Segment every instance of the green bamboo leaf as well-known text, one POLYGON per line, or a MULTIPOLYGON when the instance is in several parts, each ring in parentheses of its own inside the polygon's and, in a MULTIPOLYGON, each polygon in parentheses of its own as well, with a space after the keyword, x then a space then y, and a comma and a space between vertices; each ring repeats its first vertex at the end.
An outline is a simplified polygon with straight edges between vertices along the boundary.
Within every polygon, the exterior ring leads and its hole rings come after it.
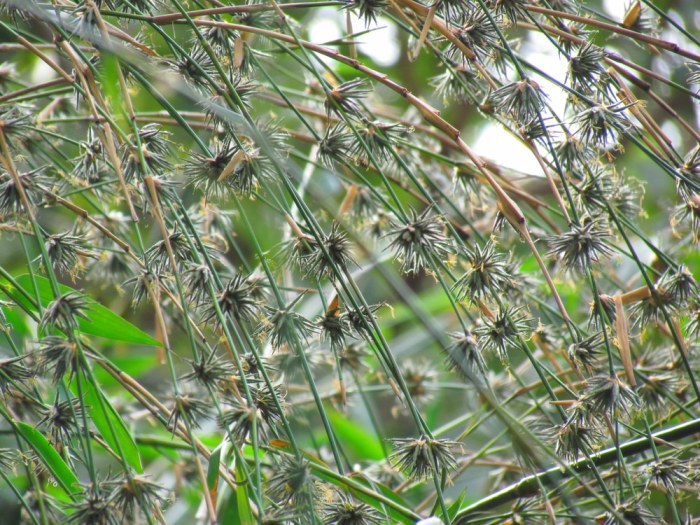
POLYGON ((114 116, 120 126, 126 124, 124 108, 125 106, 123 101, 124 95, 120 89, 119 74, 119 62, 115 55, 109 54, 105 54, 102 58, 102 67, 98 69, 98 74, 102 87, 105 91, 106 97, 106 102, 110 111, 114 116))
POLYGON ((236 466, 236 477, 237 487, 236 491, 231 493, 221 507, 219 514, 219 523, 230 525, 255 525, 256 521, 253 515, 248 496, 247 484, 245 481, 246 478, 239 465, 236 466))
POLYGON ((121 450, 128 464, 139 473, 143 472, 142 464, 139 450, 129 430, 121 417, 98 386, 94 384, 81 373, 81 383, 83 398, 86 405, 90 407, 90 416, 96 428, 115 453, 121 450))
POLYGON ((248 485, 246 482, 246 478, 241 465, 237 463, 236 466, 236 475, 237 489, 236 493, 237 505, 239 513, 239 525, 255 525, 256 522, 253 515, 248 494, 248 485))
MULTIPOLYGON (((85 296, 88 306, 85 313, 88 319, 78 319, 79 330, 85 334, 97 336, 116 341, 155 346, 161 346, 163 344, 96 301, 89 297, 85 296)), ((55 298, 49 280, 40 276, 34 276, 42 305, 46 306, 55 298)), ((30 292, 33 290, 32 279, 31 275, 25 274, 16 279, 17 283, 24 289, 30 292)), ((11 294, 10 298, 24 307, 36 312, 36 308, 19 293, 11 294)), ((59 283, 59 289, 62 294, 77 291, 59 283)))
POLYGON ((225 500, 218 513, 218 521, 223 524, 240 525, 238 507, 237 493, 231 492, 225 500))
POLYGON ((454 519, 462 506, 464 499, 464 494, 461 494, 448 509, 448 513, 450 520, 454 519))
POLYGON ((225 455, 228 449, 228 442, 224 441, 214 449, 209 459, 209 463, 207 471, 207 485, 215 506, 216 504, 218 491, 219 471, 221 463, 221 459, 222 455, 225 455))
POLYGON ((18 422, 14 425, 17 430, 37 454, 41 461, 51 473, 61 488, 69 495, 79 492, 79 480, 74 473, 44 436, 44 435, 31 426, 25 423, 18 422))
POLYGON ((341 413, 335 410, 329 410, 328 415, 331 421, 334 430, 339 438, 348 449, 359 458, 373 460, 379 460, 384 459, 384 452, 378 439, 373 435, 368 432, 358 423, 351 420, 341 413))
POLYGON ((18 339, 23 339, 31 336, 31 331, 30 331, 26 321, 18 311, 3 305, 0 309, 0 326, 4 324, 9 328, 12 335, 18 339))
POLYGON ((224 524, 239 525, 240 521, 238 507, 237 493, 231 492, 225 500, 218 513, 218 522, 224 524))

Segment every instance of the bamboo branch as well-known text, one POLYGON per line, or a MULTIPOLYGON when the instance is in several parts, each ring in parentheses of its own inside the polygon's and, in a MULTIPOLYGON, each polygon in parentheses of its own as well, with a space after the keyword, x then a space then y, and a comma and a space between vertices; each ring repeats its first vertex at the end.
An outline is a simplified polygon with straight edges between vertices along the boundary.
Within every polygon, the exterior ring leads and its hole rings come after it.
MULTIPOLYGON (((537 494, 540 489, 540 485, 553 486, 560 484, 568 478, 567 473, 562 471, 562 467, 556 466, 536 474, 525 477, 515 483, 476 502, 471 504, 459 511, 452 525, 467 525, 476 514, 489 510, 519 498, 529 497, 537 494)), ((589 471, 591 462, 596 466, 608 464, 617 461, 620 456, 626 458, 650 449, 653 445, 647 437, 642 437, 622 443, 619 448, 609 447, 589 458, 584 458, 568 464, 569 468, 576 472, 583 473, 589 471)), ((700 417, 664 430, 651 434, 655 443, 674 442, 700 432, 700 417)))

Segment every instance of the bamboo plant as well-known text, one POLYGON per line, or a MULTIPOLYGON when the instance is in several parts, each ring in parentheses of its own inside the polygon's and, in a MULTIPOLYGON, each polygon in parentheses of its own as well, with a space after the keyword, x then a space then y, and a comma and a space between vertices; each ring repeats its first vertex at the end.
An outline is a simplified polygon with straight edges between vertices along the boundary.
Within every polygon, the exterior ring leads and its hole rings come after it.
POLYGON ((215 0, 0 0, 0 479, 1 524, 210 524, 686 524, 699 523, 700 344, 700 132, 700 12, 692 1, 634 0, 625 6, 592 0, 324 0, 287 3, 215 0), (504 141, 488 155, 478 140, 489 129, 504 141), (399 49, 392 64, 376 53, 385 46, 399 49), (341 36, 327 41, 317 38, 324 23, 341 36))

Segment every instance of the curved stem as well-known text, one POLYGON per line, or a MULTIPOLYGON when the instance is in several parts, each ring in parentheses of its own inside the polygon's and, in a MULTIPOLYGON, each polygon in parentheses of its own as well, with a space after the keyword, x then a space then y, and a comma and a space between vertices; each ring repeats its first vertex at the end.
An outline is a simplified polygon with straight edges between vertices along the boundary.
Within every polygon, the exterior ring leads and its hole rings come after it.
MULTIPOLYGON (((618 461, 618 453, 624 458, 650 450, 652 438, 656 443, 674 442, 700 432, 700 417, 664 430, 651 434, 651 439, 645 436, 620 444, 619 449, 615 447, 607 448, 595 454, 591 455, 589 459, 583 459, 572 462, 568 466, 575 471, 583 473, 589 470, 591 461, 596 466, 618 461)), ((562 482, 562 477, 566 479, 567 475, 558 465, 533 475, 527 476, 515 483, 489 496, 469 505, 461 510, 454 521, 454 525, 466 525, 473 514, 489 510, 519 498, 532 496, 538 492, 540 483, 546 486, 553 486, 562 482)))

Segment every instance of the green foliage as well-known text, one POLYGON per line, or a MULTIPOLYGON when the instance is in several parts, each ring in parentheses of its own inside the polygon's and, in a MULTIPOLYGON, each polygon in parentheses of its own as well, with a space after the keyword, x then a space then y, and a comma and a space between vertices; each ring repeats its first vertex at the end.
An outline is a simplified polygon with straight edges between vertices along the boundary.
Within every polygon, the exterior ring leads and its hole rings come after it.
MULTIPOLYGON (((77 320, 77 331, 89 335, 96 336, 115 341, 144 345, 161 346, 160 342, 147 334, 106 307, 87 297, 80 294, 86 301, 84 316, 77 320)), ((12 285, 8 284, 3 287, 4 293, 18 306, 26 311, 34 313, 40 312, 40 305, 47 306, 54 298, 51 282, 46 278, 39 276, 31 276, 25 274, 17 277, 12 285)), ((68 286, 59 284, 58 289, 61 294, 74 293, 80 293, 68 286)))
POLYGON ((691 2, 633 0, 625 6, 603 0, 358 0, 282 3, 199 0, 0 0, 0 385, 0 498, 3 524, 256 524, 333 525, 513 523, 697 523, 700 311, 700 134, 697 129, 700 71, 697 7, 691 2))
POLYGON ((53 446, 49 442, 44 435, 26 423, 17 422, 15 426, 18 433, 26 442, 36 454, 38 460, 52 475, 56 483, 69 495, 77 492, 77 487, 79 480, 73 471, 65 462, 53 446))

